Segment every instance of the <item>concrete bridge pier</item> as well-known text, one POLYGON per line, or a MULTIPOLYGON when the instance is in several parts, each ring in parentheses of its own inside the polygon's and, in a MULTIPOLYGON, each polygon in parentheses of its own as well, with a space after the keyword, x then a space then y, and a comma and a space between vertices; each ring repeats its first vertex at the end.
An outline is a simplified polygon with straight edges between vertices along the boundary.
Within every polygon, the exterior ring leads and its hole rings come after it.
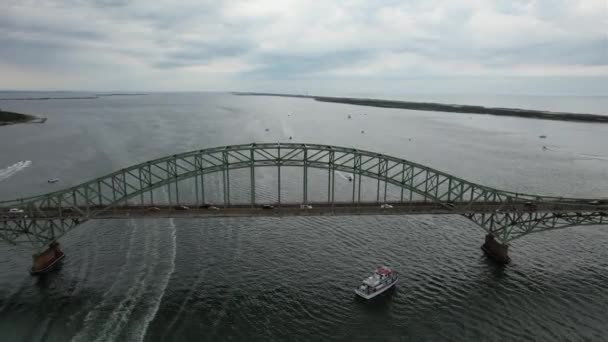
POLYGON ((496 261, 502 264, 507 264, 510 262, 510 258, 508 255, 508 249, 509 245, 498 242, 492 233, 486 235, 485 242, 481 247, 487 256, 496 261))
POLYGON ((33 265, 30 271, 32 275, 42 274, 47 272, 51 270, 56 266, 59 261, 65 257, 65 254, 60 250, 58 241, 53 241, 48 248, 41 252, 33 255, 33 265))

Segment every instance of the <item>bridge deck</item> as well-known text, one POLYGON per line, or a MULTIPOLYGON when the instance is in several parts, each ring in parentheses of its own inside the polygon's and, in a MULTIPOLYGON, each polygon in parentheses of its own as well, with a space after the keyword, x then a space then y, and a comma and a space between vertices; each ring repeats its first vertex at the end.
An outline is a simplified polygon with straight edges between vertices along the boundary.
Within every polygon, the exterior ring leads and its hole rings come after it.
MULTIPOLYGON (((253 207, 246 204, 236 204, 225 206, 218 205, 216 210, 200 206, 184 204, 188 209, 179 209, 175 206, 156 206, 152 207, 138 206, 122 206, 105 209, 93 207, 64 208, 61 213, 54 209, 42 210, 29 216, 30 219, 51 219, 75 217, 87 218, 77 212, 92 213, 95 219, 106 219, 136 217, 202 217, 241 217, 308 216, 319 216, 378 215, 446 214, 489 213, 527 212, 532 213, 564 213, 597 211, 598 212, 608 212, 608 206, 599 206, 575 204, 566 205, 562 204, 547 203, 537 204, 533 210, 521 203, 508 205, 503 203, 483 202, 471 204, 461 204, 455 203, 450 205, 427 202, 388 202, 393 208, 381 208, 381 203, 336 203, 332 204, 324 203, 311 203, 312 209, 300 208, 300 204, 274 204, 271 210, 260 205, 253 207)), ((6 213, 4 219, 9 218, 6 213)))

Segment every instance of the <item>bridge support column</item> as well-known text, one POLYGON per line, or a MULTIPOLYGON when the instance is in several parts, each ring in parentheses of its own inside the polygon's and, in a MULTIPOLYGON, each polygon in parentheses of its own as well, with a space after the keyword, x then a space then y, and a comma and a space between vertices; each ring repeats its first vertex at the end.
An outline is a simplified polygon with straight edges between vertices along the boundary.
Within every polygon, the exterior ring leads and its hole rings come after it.
POLYGON ((64 258, 65 254, 60 250, 58 242, 55 241, 50 244, 48 248, 40 253, 34 254, 33 257, 33 265, 30 271, 33 275, 45 273, 51 270, 60 260, 64 258))
POLYGON ((481 247, 487 256, 498 262, 502 264, 507 264, 510 262, 510 258, 508 255, 508 244, 504 244, 496 241, 494 235, 488 233, 485 238, 485 242, 481 247))

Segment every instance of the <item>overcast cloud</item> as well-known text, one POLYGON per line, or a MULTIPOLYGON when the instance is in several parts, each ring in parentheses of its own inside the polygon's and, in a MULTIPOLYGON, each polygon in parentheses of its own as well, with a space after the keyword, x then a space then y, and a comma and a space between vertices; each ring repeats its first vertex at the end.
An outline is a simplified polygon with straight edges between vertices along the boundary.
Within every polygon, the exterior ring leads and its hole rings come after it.
POLYGON ((46 1, 0 0, 0 89, 140 90, 237 90, 326 93, 471 92, 608 94, 608 0, 518 0, 320 1, 308 0, 184 1, 164 0, 158 1, 96 0, 46 1))

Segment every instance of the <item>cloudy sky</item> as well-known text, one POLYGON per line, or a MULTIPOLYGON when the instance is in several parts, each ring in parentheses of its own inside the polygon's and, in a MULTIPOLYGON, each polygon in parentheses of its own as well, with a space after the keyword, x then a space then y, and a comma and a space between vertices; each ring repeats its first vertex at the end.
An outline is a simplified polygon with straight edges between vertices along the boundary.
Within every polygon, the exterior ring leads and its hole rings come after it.
POLYGON ((376 0, 372 1, 284 0, 209 1, 205 0, 76 0, 54 1, 0 0, 0 89, 77 90, 207 90, 219 90, 330 93, 484 92, 552 94, 608 94, 608 0, 376 0))

